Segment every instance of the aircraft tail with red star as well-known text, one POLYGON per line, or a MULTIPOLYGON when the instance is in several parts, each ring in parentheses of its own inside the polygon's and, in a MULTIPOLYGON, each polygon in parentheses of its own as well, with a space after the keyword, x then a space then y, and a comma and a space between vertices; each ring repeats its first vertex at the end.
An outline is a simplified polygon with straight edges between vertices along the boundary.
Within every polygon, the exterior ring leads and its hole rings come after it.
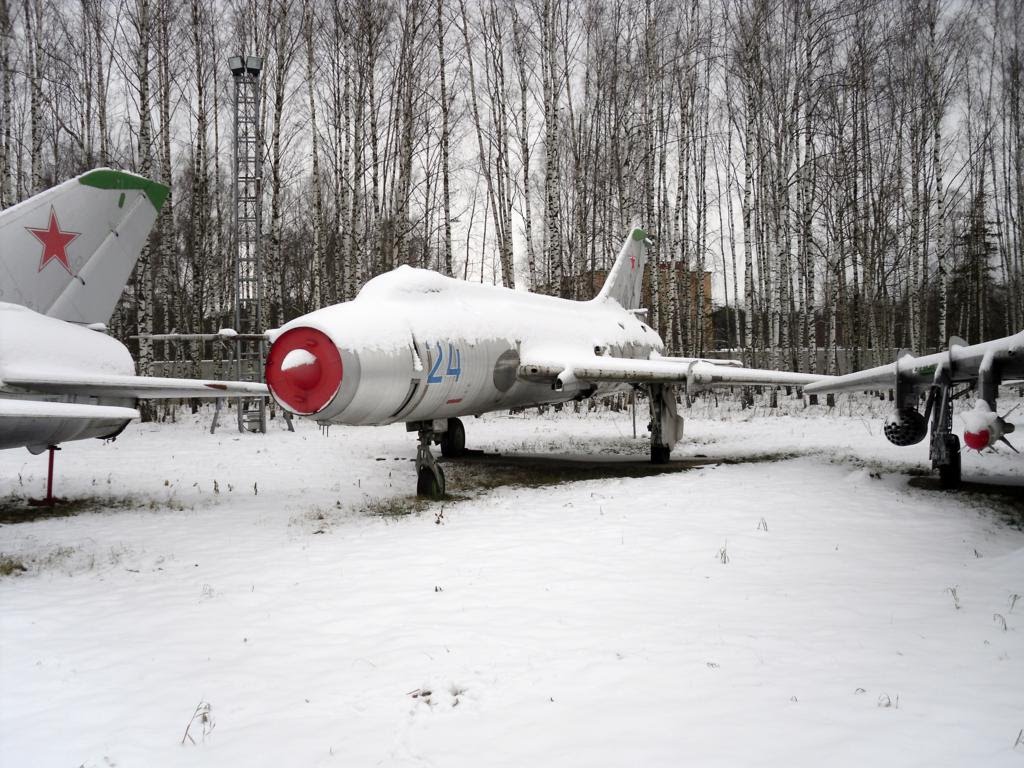
POLYGON ((82 324, 106 323, 111 316, 169 192, 167 186, 121 171, 101 167, 58 185, 0 212, 0 301, 21 305, 50 317, 82 324))
POLYGON ((640 309, 643 279, 647 258, 646 254, 647 234, 642 228, 634 228, 623 245, 595 301, 615 300, 623 309, 630 310, 640 309))

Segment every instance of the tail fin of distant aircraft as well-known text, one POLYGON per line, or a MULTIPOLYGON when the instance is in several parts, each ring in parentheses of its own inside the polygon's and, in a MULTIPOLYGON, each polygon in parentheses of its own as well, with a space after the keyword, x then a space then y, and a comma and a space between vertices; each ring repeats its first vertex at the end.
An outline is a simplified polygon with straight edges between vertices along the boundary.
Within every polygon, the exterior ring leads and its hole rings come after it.
POLYGON ((106 323, 123 291, 168 192, 168 187, 129 173, 101 168, 76 177, 0 212, 0 301, 22 305, 51 317, 77 323, 106 323))
POLYGON ((638 309, 640 306, 643 278, 646 262, 646 232, 640 228, 634 228, 621 249, 596 300, 597 301, 612 299, 627 310, 638 309))

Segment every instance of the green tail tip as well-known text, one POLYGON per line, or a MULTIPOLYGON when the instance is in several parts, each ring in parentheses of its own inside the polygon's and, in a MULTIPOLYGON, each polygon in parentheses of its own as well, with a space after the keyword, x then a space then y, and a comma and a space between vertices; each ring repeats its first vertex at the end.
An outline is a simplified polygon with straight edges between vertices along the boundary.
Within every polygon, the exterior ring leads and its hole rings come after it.
POLYGON ((170 191, 167 186, 134 174, 105 168, 101 168, 85 174, 79 178, 79 182, 84 185, 107 190, 140 190, 145 193, 155 208, 159 211, 167 198, 170 191))
POLYGON ((639 228, 635 228, 632 233, 632 239, 636 241, 642 241, 646 239, 647 235, 643 229, 639 228))

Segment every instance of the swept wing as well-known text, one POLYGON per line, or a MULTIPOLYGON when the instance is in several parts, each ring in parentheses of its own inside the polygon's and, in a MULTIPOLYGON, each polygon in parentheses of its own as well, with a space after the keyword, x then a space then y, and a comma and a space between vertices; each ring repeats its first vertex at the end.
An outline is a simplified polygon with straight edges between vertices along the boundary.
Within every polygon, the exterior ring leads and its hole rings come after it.
POLYGON ((89 375, 52 373, 30 374, 12 371, 4 373, 1 384, 7 388, 39 393, 104 397, 122 397, 146 399, 239 397, 268 396, 269 392, 266 385, 259 383, 118 375, 89 375))
POLYGON ((927 389, 940 378, 948 377, 948 383, 972 382, 987 371, 993 371, 1002 380, 1024 376, 1024 330, 1016 335, 968 346, 959 339, 952 340, 948 351, 917 357, 907 354, 899 358, 896 362, 840 376, 823 379, 806 387, 805 391, 810 394, 829 392, 855 391, 880 387, 894 387, 899 379, 900 386, 918 392, 927 389))
POLYGON ((828 377, 820 375, 741 367, 730 361, 717 362, 696 358, 665 358, 639 359, 597 355, 576 357, 556 354, 525 356, 520 365, 520 376, 529 379, 552 379, 557 383, 573 379, 589 382, 686 384, 690 388, 738 385, 783 385, 804 386, 828 377))

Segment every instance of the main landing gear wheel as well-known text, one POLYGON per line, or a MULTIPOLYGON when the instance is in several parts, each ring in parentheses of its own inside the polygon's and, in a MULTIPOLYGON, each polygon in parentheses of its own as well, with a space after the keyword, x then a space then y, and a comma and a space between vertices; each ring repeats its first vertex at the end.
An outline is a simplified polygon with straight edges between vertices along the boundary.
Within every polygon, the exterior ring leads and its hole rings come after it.
POLYGON ((669 462, 670 458, 671 450, 670 446, 659 445, 651 444, 651 462, 654 464, 665 464, 669 462))
POLYGON ((447 431, 441 435, 440 444, 441 452, 442 456, 449 458, 462 456, 465 452, 465 429, 463 424, 459 418, 450 418, 447 424, 447 431))
POLYGON ((959 438, 953 434, 944 435, 946 447, 947 462, 938 466, 940 485, 943 489, 952 490, 959 488, 961 484, 961 456, 959 438))
POLYGON ((952 431, 952 402, 958 396, 953 393, 948 371, 940 371, 942 378, 933 385, 929 397, 928 409, 931 413, 931 430, 930 455, 933 469, 938 469, 941 488, 951 490, 959 488, 961 481, 961 456, 959 439, 952 431))
POLYGON ((650 413, 651 417, 650 426, 650 455, 652 464, 665 464, 669 462, 672 447, 682 431, 677 432, 675 428, 677 419, 673 390, 661 384, 648 385, 650 413))

